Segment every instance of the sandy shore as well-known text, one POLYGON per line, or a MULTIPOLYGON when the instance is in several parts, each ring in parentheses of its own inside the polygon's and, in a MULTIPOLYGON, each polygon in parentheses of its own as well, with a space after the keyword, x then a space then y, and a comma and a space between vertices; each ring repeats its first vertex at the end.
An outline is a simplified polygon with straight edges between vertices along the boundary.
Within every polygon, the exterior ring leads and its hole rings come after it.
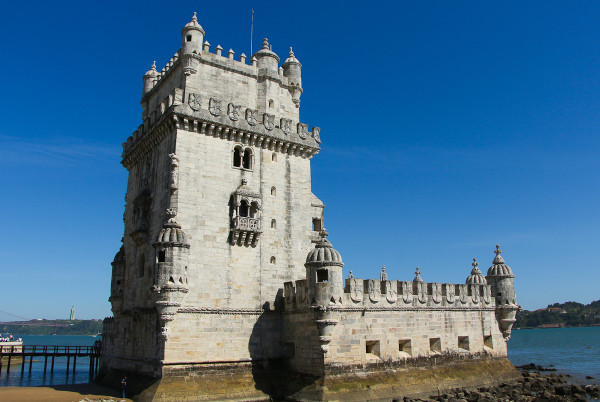
POLYGON ((87 384, 81 384, 29 387, 0 387, 0 401, 7 402, 37 402, 41 401, 50 402, 78 402, 85 399, 93 401, 132 401, 129 399, 122 399, 117 391, 92 383, 87 384))

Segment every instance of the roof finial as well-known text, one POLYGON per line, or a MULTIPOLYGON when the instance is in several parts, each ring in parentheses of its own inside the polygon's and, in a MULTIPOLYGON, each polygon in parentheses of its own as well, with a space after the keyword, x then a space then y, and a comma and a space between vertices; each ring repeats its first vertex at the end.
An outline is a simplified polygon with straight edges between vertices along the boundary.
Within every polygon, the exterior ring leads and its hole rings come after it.
POLYGON ((264 38, 263 41, 262 49, 269 49, 269 47, 268 38, 264 38))
POLYGON ((472 265, 474 268, 475 269, 477 268, 479 264, 478 263, 476 259, 477 258, 473 258, 473 262, 472 265))
POLYGON ((195 11, 193 14, 192 21, 197 22, 197 14, 195 11))
POLYGON ((328 235, 328 233, 324 227, 322 228, 324 229, 320 230, 319 234, 323 241, 328 235))
POLYGON ((248 182, 246 178, 242 178, 242 185, 247 185, 247 181, 248 182))
POLYGON ((383 283, 383 281, 387 281, 387 275, 385 271, 385 265, 382 265, 382 270, 380 275, 380 279, 383 283))
POLYGON ((291 46, 290 47, 289 56, 292 57, 294 57, 294 53, 291 46))
POLYGON ((496 245, 496 250, 493 252, 498 256, 502 253, 502 249, 501 251, 500 248, 499 244, 496 245))
POLYGON ((418 282, 423 282, 422 278, 420 277, 420 273, 421 273, 418 267, 417 266, 415 273, 415 277, 413 281, 418 282))
POLYGON ((350 269, 348 278, 351 279, 354 277, 351 270, 350 269))
POLYGON ((156 61, 153 61, 153 63, 151 67, 152 70, 156 70, 156 61))

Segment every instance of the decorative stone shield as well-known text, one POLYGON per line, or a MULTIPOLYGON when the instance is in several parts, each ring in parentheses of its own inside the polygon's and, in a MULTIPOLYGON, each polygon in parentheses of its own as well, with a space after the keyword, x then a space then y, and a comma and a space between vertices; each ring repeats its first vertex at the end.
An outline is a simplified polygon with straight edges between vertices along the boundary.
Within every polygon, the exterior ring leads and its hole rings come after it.
POLYGON ((485 285, 482 287, 483 295, 483 300, 485 304, 490 304, 491 302, 490 290, 489 285, 485 285))
POLYGON ((480 300, 479 290, 479 286, 481 285, 470 284, 471 288, 472 300, 474 304, 478 304, 480 300))
POLYGON ((453 304, 455 301, 455 285, 453 284, 447 284, 443 285, 446 286, 446 300, 449 304, 453 304))
POLYGON ((395 303, 397 300, 397 282, 388 280, 385 282, 386 296, 386 300, 390 303, 395 303))
POLYGON ((294 293, 294 289, 293 282, 285 282, 284 285, 284 291, 285 299, 286 303, 291 303, 293 300, 294 293))
POLYGON ((195 93, 190 93, 188 97, 188 104, 192 110, 196 111, 200 110, 201 106, 201 98, 199 94, 195 93))
POLYGON ((363 279, 351 278, 350 281, 350 293, 351 299, 355 302, 361 302, 363 299, 363 279))
POLYGON ((468 289, 466 284, 460 284, 459 287, 459 299, 461 303, 466 304, 468 300, 468 289))
POLYGON ((239 118, 241 106, 239 105, 235 105, 231 103, 229 103, 228 108, 228 115, 231 121, 237 121, 239 118))
POLYGON ((280 127, 283 132, 285 135, 289 135, 292 131, 292 120, 283 118, 281 118, 280 121, 280 127))
POLYGON ((417 286, 418 298, 419 302, 424 303, 428 302, 427 301, 427 283, 425 282, 417 282, 417 286))
POLYGON ((266 114, 266 112, 263 116, 263 123, 265 128, 270 131, 271 130, 273 129, 275 125, 274 121, 275 117, 274 115, 266 114))
POLYGON ((253 110, 248 108, 247 110, 246 108, 246 120, 249 125, 254 126, 257 124, 258 120, 258 110, 253 110))
POLYGON ((312 132, 313 133, 313 137, 317 143, 321 143, 320 132, 320 128, 318 127, 313 127, 312 132))
POLYGON ((379 282, 373 279, 369 279, 368 282, 368 288, 369 298, 373 303, 377 303, 380 299, 381 291, 380 287, 379 282))
POLYGON ((411 282, 402 282, 402 297, 404 302, 408 304, 413 302, 413 283, 411 282))
POLYGON ((221 113, 221 100, 214 98, 210 98, 209 105, 209 112, 213 115, 218 117, 221 113))
POLYGON ((306 139, 308 136, 308 124, 298 123, 297 127, 297 131, 298 135, 301 139, 306 139))
POLYGON ((441 302, 442 298, 442 284, 440 283, 432 283, 432 299, 436 304, 441 302))

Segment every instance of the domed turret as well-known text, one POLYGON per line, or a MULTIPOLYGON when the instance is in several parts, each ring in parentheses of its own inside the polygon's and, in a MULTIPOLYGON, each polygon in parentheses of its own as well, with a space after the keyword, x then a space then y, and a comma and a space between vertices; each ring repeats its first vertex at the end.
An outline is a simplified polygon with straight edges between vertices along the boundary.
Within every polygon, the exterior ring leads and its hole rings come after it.
POLYGON ((501 332, 507 341, 510 337, 512 326, 516 319, 516 312, 521 308, 517 304, 514 283, 515 276, 510 268, 505 262, 501 255, 500 245, 496 245, 495 256, 493 264, 488 270, 486 280, 491 286, 491 290, 496 302, 496 310, 501 332))
POLYGON ((476 258, 473 258, 473 262, 472 264, 473 268, 471 272, 471 274, 466 280, 466 284, 487 284, 486 278, 484 277, 478 267, 479 263, 478 265, 476 258))
POLYGON ((182 30, 182 55, 190 54, 194 53, 199 54, 201 53, 202 45, 204 37, 205 32, 201 26, 197 21, 196 11, 192 18, 192 20, 187 24, 186 24, 182 30))
POLYGON ((278 66, 280 59, 278 55, 271 50, 267 39, 266 37, 263 41, 262 49, 257 52, 252 56, 257 58, 257 68, 266 68, 275 72, 279 71, 278 70, 278 66))
POLYGON ((287 77, 289 86, 288 89, 292 96, 293 101, 299 108, 300 101, 300 97, 303 91, 302 89, 301 70, 301 64, 296 58, 293 52, 292 47, 290 47, 289 57, 286 60, 282 66, 283 67, 284 77, 287 77))
POLYGON ((151 69, 146 72, 143 78, 143 95, 144 95, 150 91, 153 87, 155 83, 155 81, 158 75, 156 68, 155 60, 152 65, 151 69))
POLYGON ((311 303, 313 305, 320 305, 324 306, 341 302, 341 298, 343 291, 342 283, 343 279, 342 274, 343 261, 339 252, 333 248, 331 244, 326 238, 328 234, 324 228, 320 233, 320 238, 316 243, 314 249, 309 252, 307 256, 305 265, 311 303))

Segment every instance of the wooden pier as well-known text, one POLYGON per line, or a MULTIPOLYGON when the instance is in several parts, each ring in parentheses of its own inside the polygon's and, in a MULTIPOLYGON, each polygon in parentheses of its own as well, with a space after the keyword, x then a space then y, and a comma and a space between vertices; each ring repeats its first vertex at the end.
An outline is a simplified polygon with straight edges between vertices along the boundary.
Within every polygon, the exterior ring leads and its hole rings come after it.
POLYGON ((23 376, 27 362, 27 358, 29 358, 29 363, 28 372, 31 373, 32 369, 33 358, 36 357, 44 358, 44 376, 49 368, 51 376, 54 372, 55 358, 60 357, 67 357, 66 373, 68 377, 72 359, 72 373, 75 374, 76 366, 78 357, 89 357, 89 371, 90 379, 94 378, 98 371, 100 354, 100 348, 93 346, 60 346, 38 345, 10 346, 0 344, 0 373, 2 373, 4 362, 7 361, 6 368, 7 375, 10 372, 12 359, 17 359, 21 361, 21 373, 23 376))

